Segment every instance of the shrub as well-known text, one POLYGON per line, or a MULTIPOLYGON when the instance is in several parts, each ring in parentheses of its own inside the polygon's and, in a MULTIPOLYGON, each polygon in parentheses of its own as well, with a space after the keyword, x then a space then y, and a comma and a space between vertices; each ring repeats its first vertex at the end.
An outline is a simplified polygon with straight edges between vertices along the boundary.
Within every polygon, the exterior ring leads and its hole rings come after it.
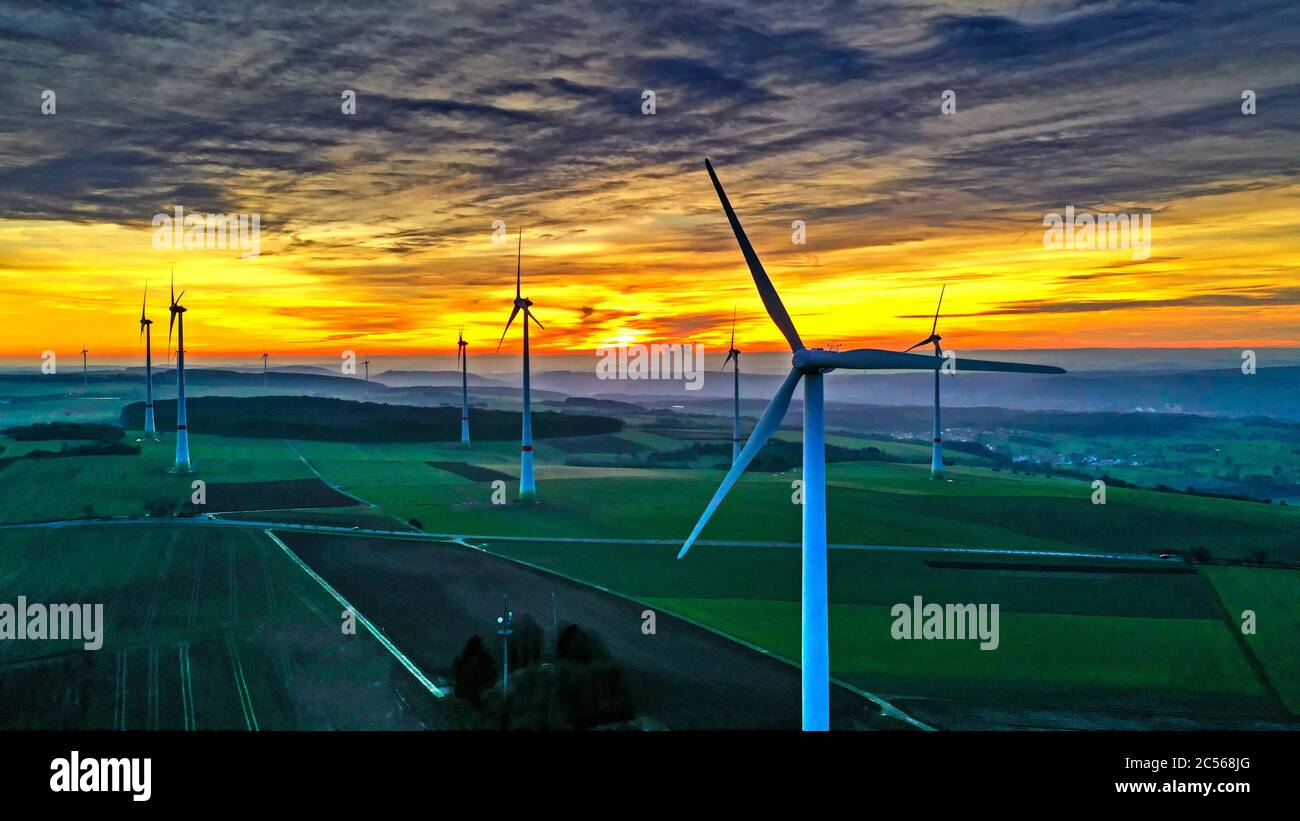
POLYGON ((493 685, 496 679, 497 664, 481 637, 474 635, 453 662, 454 693, 457 697, 467 701, 476 708, 481 705, 484 693, 493 685))

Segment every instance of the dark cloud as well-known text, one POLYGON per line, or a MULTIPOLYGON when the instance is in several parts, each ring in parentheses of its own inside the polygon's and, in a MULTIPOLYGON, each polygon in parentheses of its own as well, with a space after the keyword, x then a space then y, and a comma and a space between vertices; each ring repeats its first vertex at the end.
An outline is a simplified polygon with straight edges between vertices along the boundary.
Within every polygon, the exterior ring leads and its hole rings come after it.
MULTIPOLYGON (((9 3, 0 14, 0 217, 141 223, 172 200, 212 210, 263 210, 266 222, 290 234, 345 223, 414 193, 430 197, 427 233, 374 237, 377 249, 405 256, 483 229, 484 214, 504 213, 565 232, 548 214, 550 203, 619 198, 623 208, 659 208, 653 183, 684 173, 696 174, 706 153, 749 192, 745 216, 870 226, 872 242, 899 242, 911 237, 881 224, 891 219, 940 228, 996 218, 1034 225, 1045 211, 1116 202, 1152 208, 1208 193, 1261 190, 1294 183, 1300 118, 1300 72, 1293 53, 1300 17, 1295 3, 1255 0, 1224 4, 1009 1, 969 14, 908 3, 820 1, 798 4, 612 0, 541 6, 517 0, 494 6, 392 2, 381 9, 324 0, 300 6, 236 2, 180 8, 169 4, 9 3), (812 185, 771 197, 749 182, 746 167, 780 162, 782 180, 838 180, 834 199, 812 185), (1244 87, 1259 93, 1259 115, 1242 117, 1237 96, 1244 87), (38 94, 47 87, 59 92, 59 114, 41 117, 38 94), (957 90, 958 115, 939 115, 939 93, 957 90), (654 118, 639 113, 643 89, 659 95, 654 118), (340 92, 357 91, 357 115, 342 116, 340 92)), ((585 224, 626 214, 586 210, 568 217, 585 224)))

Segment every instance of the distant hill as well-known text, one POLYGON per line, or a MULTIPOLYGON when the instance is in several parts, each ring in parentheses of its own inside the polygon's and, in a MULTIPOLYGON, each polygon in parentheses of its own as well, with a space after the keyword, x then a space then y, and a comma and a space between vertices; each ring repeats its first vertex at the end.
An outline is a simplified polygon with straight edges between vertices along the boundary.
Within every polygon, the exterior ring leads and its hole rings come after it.
MULTIPOLYGON (((372 376, 372 381, 377 381, 392 387, 430 386, 440 387, 447 386, 460 388, 461 384, 461 374, 457 371, 422 371, 388 370, 372 376)), ((477 375, 471 372, 466 376, 469 386, 484 386, 507 387, 508 384, 499 380, 477 375)))
MULTIPOLYGON (((1300 421, 1300 367, 1268 367, 1246 376, 1237 369, 1170 372, 1090 372, 1049 376, 994 373, 960 373, 960 358, 956 377, 945 377, 942 386, 944 407, 996 407, 1026 410, 1186 413, 1234 416, 1263 416, 1300 421)), ((685 391, 681 382, 597 380, 593 374, 568 373, 543 375, 534 381, 572 394, 635 402, 660 407, 672 404, 701 409, 717 407, 717 402, 731 400, 731 374, 706 373, 702 390, 685 391)), ((868 373, 838 372, 826 379, 826 400, 877 406, 925 405, 932 401, 933 373, 922 372, 868 373)), ((781 384, 781 375, 741 373, 742 403, 754 400, 764 404, 781 384)))
MULTIPOLYGON (((209 397, 187 400, 188 424, 195 433, 258 438, 277 438, 356 442, 458 441, 460 436, 460 409, 455 407, 426 407, 301 396, 243 397, 209 397)), ((623 421, 613 417, 537 411, 533 415, 534 436, 538 439, 617 433, 623 429, 623 421)), ((479 409, 470 417, 474 440, 518 440, 520 430, 520 413, 479 409)), ((176 422, 176 401, 166 400, 155 403, 156 422, 160 430, 174 429, 176 422)), ((124 428, 139 431, 143 424, 144 402, 135 402, 124 407, 121 417, 124 428)))

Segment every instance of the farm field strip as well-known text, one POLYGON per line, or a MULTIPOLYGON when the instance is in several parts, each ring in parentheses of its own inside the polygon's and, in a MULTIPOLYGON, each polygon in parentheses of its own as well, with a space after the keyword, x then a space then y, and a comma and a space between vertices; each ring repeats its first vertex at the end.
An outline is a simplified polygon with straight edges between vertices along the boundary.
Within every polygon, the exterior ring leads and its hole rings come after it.
POLYGON ((406 674, 380 646, 342 634, 326 593, 259 533, 218 528, 68 527, 25 531, 0 530, 0 564, 19 563, 28 569, 21 579, 0 584, 0 601, 24 595, 31 601, 104 602, 103 650, 86 652, 81 641, 3 641, 0 648, 0 727, 15 729, 210 729, 413 728, 425 726, 431 705, 420 701, 421 688, 404 684, 406 674), (102 556, 119 557, 119 561, 99 562, 102 556))
POLYGON ((295 554, 275 533, 268 529, 265 534, 270 538, 284 551, 287 556, 315 581, 376 638, 385 649, 432 694, 437 698, 443 698, 450 692, 436 685, 369 620, 355 608, 325 580, 295 554))
MULTIPOLYGON (((831 566, 832 674, 847 683, 878 694, 905 709, 916 698, 983 704, 1036 705, 1044 710, 1129 711, 1288 720, 1261 686, 1212 605, 1209 583, 1196 574, 1137 574, 1133 582, 1147 589, 1146 599, 1133 600, 1127 585, 1111 600, 1106 592, 1121 575, 1094 572, 1052 573, 1043 592, 997 570, 968 572, 927 566, 921 558, 897 554, 875 573, 834 564, 881 561, 863 553, 843 553, 831 566), (926 601, 1001 601, 1002 645, 992 653, 961 642, 900 642, 890 637, 891 601, 907 601, 924 590, 926 601), (860 591, 850 580, 873 579, 871 591, 860 591)), ((752 548, 729 558, 729 551, 700 554, 706 563, 687 573, 673 559, 674 551, 632 544, 617 552, 530 540, 487 542, 484 549, 678 614, 791 660, 799 658, 798 562, 793 558, 777 561, 786 552, 752 548)))

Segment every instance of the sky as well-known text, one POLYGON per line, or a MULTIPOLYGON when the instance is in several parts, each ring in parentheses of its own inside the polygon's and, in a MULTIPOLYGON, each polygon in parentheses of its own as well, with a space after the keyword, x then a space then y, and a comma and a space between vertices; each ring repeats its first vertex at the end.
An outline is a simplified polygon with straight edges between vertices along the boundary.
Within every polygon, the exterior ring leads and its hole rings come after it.
MULTIPOLYGON (((735 310, 738 348, 774 352, 785 343, 764 312, 702 163, 710 157, 806 344, 903 348, 928 335, 940 288, 947 285, 940 331, 953 348, 1258 347, 1300 345, 1300 56, 1300 7, 1291 0, 1227 2, 714 3, 707 0, 619 0, 570 3, 0 3, 0 357, 38 362, 43 350, 123 362, 139 356, 138 318, 147 279, 150 316, 165 336, 169 271, 185 291, 187 352, 200 357, 328 358, 345 349, 369 356, 454 352, 459 327, 478 354, 495 350, 511 306, 520 228, 524 293, 535 302, 534 352, 576 354, 607 344, 692 342, 725 351, 735 310), (181 206, 189 213, 258 214, 260 251, 155 249, 154 216, 181 206), (1044 218, 1070 207, 1079 213, 1150 214, 1151 250, 1046 248, 1044 218), (344 91, 355 91, 355 113, 344 113, 344 91)), ((517 323, 501 351, 520 349, 517 323)))

